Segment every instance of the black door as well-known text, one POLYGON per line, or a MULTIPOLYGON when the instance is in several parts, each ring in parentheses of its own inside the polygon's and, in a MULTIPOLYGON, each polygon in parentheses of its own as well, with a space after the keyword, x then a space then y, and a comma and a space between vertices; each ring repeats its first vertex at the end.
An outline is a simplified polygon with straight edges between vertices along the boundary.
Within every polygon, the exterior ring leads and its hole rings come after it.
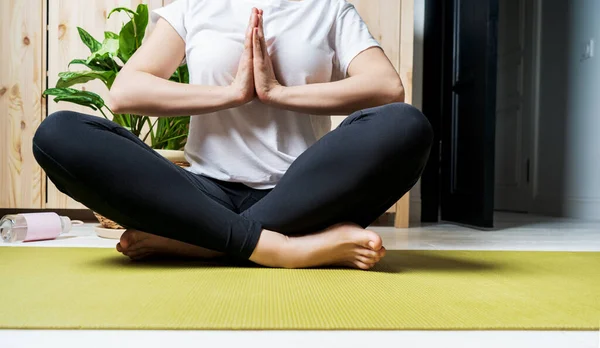
POLYGON ((484 227, 493 227, 495 115, 498 0, 447 0, 444 15, 444 31, 443 86, 441 128, 441 139, 442 143, 440 180, 441 198, 441 219, 484 227))

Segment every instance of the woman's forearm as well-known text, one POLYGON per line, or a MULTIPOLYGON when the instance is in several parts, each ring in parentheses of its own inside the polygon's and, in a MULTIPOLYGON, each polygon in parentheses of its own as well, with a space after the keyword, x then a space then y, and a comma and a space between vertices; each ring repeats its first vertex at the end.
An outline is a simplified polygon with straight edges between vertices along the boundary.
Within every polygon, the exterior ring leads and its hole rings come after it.
POLYGON ((383 76, 379 77, 365 74, 351 77, 340 81, 287 87, 278 87, 270 93, 268 103, 275 107, 315 115, 340 115, 349 114, 358 110, 390 103, 404 101, 404 91, 400 78, 383 76))
POLYGON ((107 105, 116 113, 130 113, 151 116, 175 116, 204 114, 241 105, 239 95, 231 86, 208 86, 184 84, 171 81, 140 71, 129 71, 126 76, 119 75, 110 92, 107 105))

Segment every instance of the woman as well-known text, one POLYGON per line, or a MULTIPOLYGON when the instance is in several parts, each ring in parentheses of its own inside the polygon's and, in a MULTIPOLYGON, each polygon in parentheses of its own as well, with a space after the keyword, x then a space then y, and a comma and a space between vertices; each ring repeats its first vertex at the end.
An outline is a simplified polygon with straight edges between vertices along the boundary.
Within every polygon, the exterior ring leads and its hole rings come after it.
POLYGON ((151 19, 156 25, 151 36, 124 66, 110 92, 110 106, 115 112, 162 116, 192 115, 185 155, 191 166, 187 171, 170 163, 125 129, 103 118, 66 111, 56 112, 43 121, 34 137, 34 156, 59 189, 90 208, 128 227, 116 249, 134 260, 157 254, 173 254, 194 257, 234 256, 266 266, 293 268, 333 265, 369 269, 386 254, 380 236, 365 228, 382 214, 416 183, 426 162, 432 141, 432 130, 424 115, 405 103, 401 80, 353 6, 342 0, 180 0, 152 12, 151 19), (167 81, 176 68, 186 61, 190 72, 190 85, 167 81), (350 114, 339 127, 328 133, 331 114, 350 114))

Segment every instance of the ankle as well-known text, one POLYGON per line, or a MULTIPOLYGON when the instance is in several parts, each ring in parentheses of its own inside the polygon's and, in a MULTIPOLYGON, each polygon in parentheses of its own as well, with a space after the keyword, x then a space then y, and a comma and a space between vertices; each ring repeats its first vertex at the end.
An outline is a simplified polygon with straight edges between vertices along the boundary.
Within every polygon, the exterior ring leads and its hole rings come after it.
POLYGON ((264 229, 261 233, 259 240, 254 250, 249 259, 251 261, 265 266, 276 267, 290 268, 290 259, 289 251, 291 250, 290 245, 290 238, 280 233, 264 229))

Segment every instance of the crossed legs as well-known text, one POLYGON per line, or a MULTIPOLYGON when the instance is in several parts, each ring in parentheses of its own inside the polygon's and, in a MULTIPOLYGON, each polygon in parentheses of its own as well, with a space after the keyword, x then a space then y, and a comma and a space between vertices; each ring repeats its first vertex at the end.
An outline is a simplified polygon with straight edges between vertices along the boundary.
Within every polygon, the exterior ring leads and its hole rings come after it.
POLYGON ((275 188, 268 192, 259 192, 260 199, 242 211, 222 188, 211 179, 193 174, 170 163, 125 129, 112 122, 96 117, 69 111, 57 112, 42 122, 34 138, 34 156, 58 189, 92 209, 131 229, 123 237, 118 249, 132 257, 142 257, 157 251, 192 256, 210 257, 225 254, 248 259, 265 266, 294 268, 338 264, 365 269, 375 264, 385 253, 379 235, 365 228, 386 210, 414 185, 421 173, 428 157, 432 139, 431 127, 423 115, 413 107, 401 102, 354 112, 337 128, 319 140, 297 158, 275 188))

